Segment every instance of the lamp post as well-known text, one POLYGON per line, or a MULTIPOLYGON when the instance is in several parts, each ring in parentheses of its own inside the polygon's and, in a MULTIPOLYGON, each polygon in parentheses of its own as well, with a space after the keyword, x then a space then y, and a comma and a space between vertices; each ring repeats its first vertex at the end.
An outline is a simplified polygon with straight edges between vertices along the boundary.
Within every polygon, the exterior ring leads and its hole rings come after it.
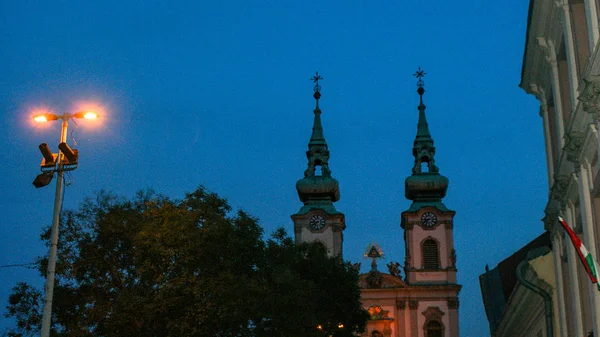
POLYGON ((57 172, 58 177, 56 185, 51 232, 49 253, 46 279, 41 332, 41 337, 49 337, 50 333, 53 292, 54 288, 55 272, 60 214, 62 206, 63 186, 63 181, 64 171, 72 170, 76 169, 78 150, 71 150, 66 143, 68 124, 69 119, 76 118, 96 119, 98 115, 92 112, 78 112, 76 113, 64 113, 63 115, 43 114, 34 116, 35 122, 44 122, 58 120, 62 122, 59 147, 60 151, 56 154, 50 153, 48 146, 44 143, 40 145, 40 149, 44 157, 42 164, 42 169, 43 173, 34 180, 34 185, 36 188, 48 185, 54 172, 57 172), (45 179, 39 179, 45 175, 45 179))

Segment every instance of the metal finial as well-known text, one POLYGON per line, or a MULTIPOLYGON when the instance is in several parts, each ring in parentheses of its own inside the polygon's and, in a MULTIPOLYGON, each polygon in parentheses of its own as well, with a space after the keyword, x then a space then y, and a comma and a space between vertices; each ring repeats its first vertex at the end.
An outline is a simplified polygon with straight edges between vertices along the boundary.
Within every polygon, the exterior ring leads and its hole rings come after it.
POLYGON ((313 95, 317 101, 319 99, 321 95, 320 93, 321 87, 319 84, 319 80, 320 80, 324 79, 319 75, 318 70, 316 73, 311 79, 315 84, 313 89, 315 93, 313 95))
POLYGON ((417 88, 418 86, 417 92, 420 94, 418 95, 423 95, 424 91, 424 87, 423 89, 424 83, 423 78, 426 74, 419 66, 418 69, 415 74, 413 74, 417 79, 417 88))

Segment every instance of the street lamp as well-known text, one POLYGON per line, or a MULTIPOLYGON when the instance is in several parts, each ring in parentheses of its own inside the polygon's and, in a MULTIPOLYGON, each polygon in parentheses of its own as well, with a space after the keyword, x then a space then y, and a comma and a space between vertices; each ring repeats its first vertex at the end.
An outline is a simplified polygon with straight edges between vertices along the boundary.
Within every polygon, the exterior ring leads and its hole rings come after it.
POLYGON ((88 111, 81 111, 76 113, 66 113, 59 115, 48 113, 41 114, 34 116, 34 121, 39 122, 47 122, 61 119, 62 123, 59 147, 60 151, 56 154, 52 153, 48 145, 45 143, 40 144, 39 148, 43 156, 41 167, 42 173, 36 177, 33 183, 36 188, 42 187, 48 185, 51 181, 55 171, 58 175, 55 195, 48 262, 41 332, 41 337, 49 337, 51 322, 52 304, 55 273, 60 212, 62 206, 63 184, 63 176, 65 171, 73 170, 77 167, 78 151, 70 148, 66 143, 68 124, 69 119, 76 118, 95 119, 98 117, 96 113, 88 111))

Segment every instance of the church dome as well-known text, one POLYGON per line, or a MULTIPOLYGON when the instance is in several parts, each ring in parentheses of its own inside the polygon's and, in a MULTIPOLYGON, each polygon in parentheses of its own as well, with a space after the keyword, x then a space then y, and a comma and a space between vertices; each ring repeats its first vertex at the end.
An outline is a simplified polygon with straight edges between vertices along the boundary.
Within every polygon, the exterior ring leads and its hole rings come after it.
POLYGON ((405 197, 410 200, 417 201, 435 201, 440 200, 445 197, 449 182, 448 178, 437 173, 424 172, 419 174, 414 174, 406 178, 405 183, 405 197))
POLYGON ((307 176, 297 181, 296 186, 300 200, 304 202, 311 200, 328 200, 332 202, 338 201, 340 197, 339 185, 337 180, 331 177, 323 176, 307 176))

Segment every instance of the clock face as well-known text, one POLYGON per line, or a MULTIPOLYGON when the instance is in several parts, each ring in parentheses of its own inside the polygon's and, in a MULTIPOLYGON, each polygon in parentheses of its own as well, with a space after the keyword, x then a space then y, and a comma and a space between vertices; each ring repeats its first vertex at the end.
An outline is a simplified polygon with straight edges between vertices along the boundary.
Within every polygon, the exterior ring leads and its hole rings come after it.
POLYGON ((309 222, 310 228, 313 230, 318 230, 322 229, 325 225, 325 219, 323 215, 314 215, 310 218, 309 222))
POLYGON ((421 222, 424 227, 430 228, 436 225, 437 221, 437 217, 434 213, 430 212, 426 212, 422 215, 421 220, 421 222))

